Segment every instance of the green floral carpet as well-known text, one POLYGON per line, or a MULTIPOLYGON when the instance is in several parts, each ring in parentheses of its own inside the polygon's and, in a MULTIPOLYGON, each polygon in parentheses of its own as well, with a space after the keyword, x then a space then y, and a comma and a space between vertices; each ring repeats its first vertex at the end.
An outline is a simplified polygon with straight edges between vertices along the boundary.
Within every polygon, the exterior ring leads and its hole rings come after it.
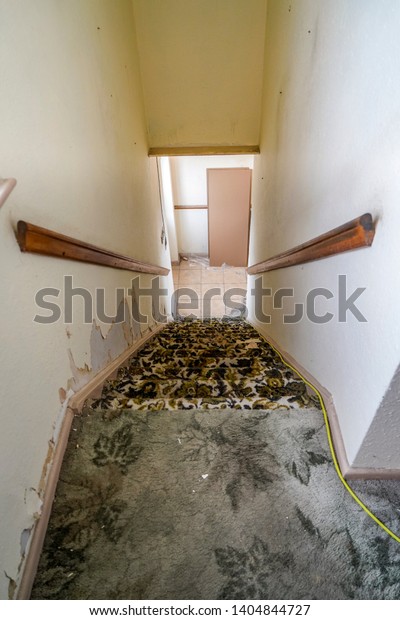
MULTIPOLYGON (((121 376, 105 386, 103 397, 74 419, 32 596, 33 599, 111 599, 115 600, 212 599, 398 599, 400 595, 400 545, 383 532, 352 499, 338 479, 329 452, 323 418, 297 377, 288 372, 273 352, 246 323, 212 322, 204 325, 204 340, 197 356, 195 342, 190 340, 193 328, 199 338, 203 330, 197 322, 169 325, 173 338, 166 338, 165 330, 128 364, 139 382, 142 367, 155 382, 158 396, 150 401, 155 410, 145 409, 146 397, 126 386, 134 385, 126 368, 121 376), (201 374, 221 368, 211 395, 178 396, 160 384, 182 367, 177 382, 194 381, 193 367, 201 374), (217 386, 239 399, 239 389, 246 390, 245 409, 237 400, 228 409, 217 386), (229 341, 234 331, 241 344, 229 355, 229 341), (263 379, 252 372, 258 363, 264 370, 263 379), (115 391, 119 381, 123 381, 124 397, 115 391), (270 391, 260 396, 257 391, 267 385, 270 391), (201 354, 204 348, 215 355, 201 354), (196 403, 204 397, 201 409, 196 403)), ((395 531, 399 531, 400 488, 397 482, 374 482, 358 483, 357 490, 369 507, 395 531)))

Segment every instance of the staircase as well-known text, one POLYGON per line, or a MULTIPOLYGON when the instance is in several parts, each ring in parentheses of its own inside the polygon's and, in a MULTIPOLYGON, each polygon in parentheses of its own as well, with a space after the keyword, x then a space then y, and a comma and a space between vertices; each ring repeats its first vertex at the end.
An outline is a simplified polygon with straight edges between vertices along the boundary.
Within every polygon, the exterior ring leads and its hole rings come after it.
POLYGON ((90 405, 95 409, 180 410, 197 408, 208 409, 274 409, 278 407, 297 408, 312 404, 318 407, 318 399, 308 394, 305 383, 284 364, 279 356, 251 325, 241 319, 226 319, 192 320, 187 319, 170 323, 129 361, 126 367, 120 369, 117 377, 104 385, 102 397, 90 405))
MULTIPOLYGON (((182 320, 167 325, 105 385, 100 399, 87 404, 82 414, 75 416, 61 471, 47 533, 32 594, 32 599, 131 600, 226 600, 398 599, 400 595, 400 550, 397 542, 388 536, 344 488, 336 472, 328 444, 323 416, 304 384, 254 328, 241 319, 182 320)), ((393 530, 398 531, 399 490, 388 481, 360 482, 358 494, 393 530)))

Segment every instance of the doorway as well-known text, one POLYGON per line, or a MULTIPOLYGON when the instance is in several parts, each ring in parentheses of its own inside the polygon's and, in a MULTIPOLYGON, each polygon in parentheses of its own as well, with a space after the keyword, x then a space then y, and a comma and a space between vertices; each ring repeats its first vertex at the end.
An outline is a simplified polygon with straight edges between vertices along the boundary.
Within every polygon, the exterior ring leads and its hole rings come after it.
MULTIPOLYGON (((169 157, 171 205, 172 216, 171 221, 174 226, 178 257, 200 257, 204 259, 210 258, 210 240, 213 244, 213 238, 212 232, 214 227, 212 222, 210 226, 208 179, 208 170, 216 170, 216 177, 219 171, 224 175, 224 170, 231 171, 233 175, 244 172, 248 179, 248 192, 244 214, 241 209, 241 220, 237 228, 237 236, 240 230, 241 245, 245 248, 239 261, 227 255, 223 256, 220 265, 224 264, 243 267, 247 265, 247 250, 249 242, 250 195, 252 170, 254 166, 254 155, 245 154, 241 155, 181 156, 169 157)), ((229 226, 233 225, 233 210, 228 214, 229 226)), ((231 246, 235 246, 237 241, 232 241, 231 246)), ((172 260, 177 260, 170 252, 172 260)))

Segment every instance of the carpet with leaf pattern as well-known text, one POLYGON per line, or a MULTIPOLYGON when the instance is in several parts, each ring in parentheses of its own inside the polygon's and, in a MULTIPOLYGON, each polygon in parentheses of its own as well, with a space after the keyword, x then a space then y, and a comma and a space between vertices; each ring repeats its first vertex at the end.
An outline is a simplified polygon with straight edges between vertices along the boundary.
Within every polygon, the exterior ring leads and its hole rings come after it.
POLYGON ((319 408, 319 401, 300 378, 287 367, 266 340, 248 323, 242 319, 223 319, 193 320, 187 319, 170 323, 135 355, 131 358, 126 366, 119 369, 117 377, 104 384, 102 396, 92 406, 98 409, 124 409, 147 410, 200 408, 204 409, 227 408, 249 409, 302 408, 311 404, 319 408))
MULTIPOLYGON (((322 413, 301 379, 288 369, 267 343, 244 321, 212 321, 187 321, 171 324, 143 348, 114 379, 105 384, 102 397, 86 406, 82 415, 75 417, 58 485, 54 504, 32 595, 32 599, 105 599, 110 600, 215 599, 253 600, 268 599, 398 599, 400 595, 400 547, 356 504, 337 477, 328 446, 322 413)), ((352 484, 365 503, 394 531, 400 531, 400 483, 373 481, 352 484)))

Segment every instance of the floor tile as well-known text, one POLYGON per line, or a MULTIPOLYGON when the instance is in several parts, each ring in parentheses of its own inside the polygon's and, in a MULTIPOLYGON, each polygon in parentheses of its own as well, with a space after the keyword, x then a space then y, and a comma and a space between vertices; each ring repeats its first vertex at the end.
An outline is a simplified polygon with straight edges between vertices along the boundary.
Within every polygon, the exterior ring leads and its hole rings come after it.
POLYGON ((221 295, 218 297, 214 297, 210 300, 204 299, 202 301, 202 313, 203 317, 207 318, 212 317, 219 318, 225 315, 225 304, 221 295))
POLYGON ((200 284, 201 282, 201 274, 202 274, 201 270, 193 270, 188 269, 184 270, 181 270, 179 276, 179 283, 180 285, 185 284, 200 284))
POLYGON ((185 270, 196 271, 203 269, 202 268, 201 264, 191 260, 181 260, 180 265, 179 265, 181 270, 185 270))
POLYGON ((247 288, 246 283, 240 283, 242 284, 236 283, 225 283, 224 286, 224 291, 225 293, 229 291, 232 294, 240 295, 238 294, 246 295, 247 291, 247 288))
POLYGON ((246 275, 246 268, 244 267, 239 267, 225 266, 224 268, 224 272, 225 274, 230 273, 238 275, 242 275, 244 278, 246 275))
POLYGON ((224 283, 227 284, 232 284, 239 285, 245 288, 247 287, 247 279, 245 275, 241 274, 236 274, 233 272, 225 272, 224 275, 224 283))
POLYGON ((189 283, 179 284, 176 288, 176 290, 180 290, 185 291, 185 295, 191 294, 188 292, 190 291, 194 292, 197 296, 201 297, 202 295, 202 285, 198 283, 194 283, 193 282, 189 283))
POLYGON ((202 318, 202 316, 200 307, 196 309, 179 309, 178 314, 180 317, 185 318, 192 316, 196 318, 202 318))
POLYGON ((203 284, 207 284, 214 283, 223 282, 224 278, 223 273, 223 269, 221 268, 210 268, 208 269, 203 269, 201 273, 202 280, 201 280, 203 284))
POLYGON ((203 298, 208 292, 211 293, 211 291, 216 291, 211 295, 215 296, 215 295, 219 296, 223 296, 225 289, 223 282, 220 282, 216 283, 203 283, 201 286, 202 294, 203 298))

